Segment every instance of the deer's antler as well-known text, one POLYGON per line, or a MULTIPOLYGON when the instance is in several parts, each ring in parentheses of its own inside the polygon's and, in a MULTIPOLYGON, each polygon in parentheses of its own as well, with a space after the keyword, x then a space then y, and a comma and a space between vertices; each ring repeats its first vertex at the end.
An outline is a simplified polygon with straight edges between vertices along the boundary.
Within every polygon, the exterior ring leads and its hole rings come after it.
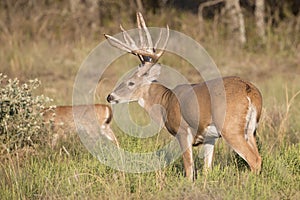
POLYGON ((157 53, 156 52, 157 47, 162 37, 162 29, 159 36, 159 38, 153 47, 153 44, 152 39, 150 34, 143 17, 141 13, 137 11, 137 20, 140 42, 140 46, 136 45, 135 41, 133 39, 124 28, 120 25, 121 30, 122 30, 124 42, 116 38, 109 35, 105 34, 104 35, 110 44, 115 47, 138 56, 142 63, 143 64, 147 62, 149 62, 155 64, 163 54, 167 44, 169 37, 169 27, 167 26, 166 40, 165 41, 161 50, 157 53))

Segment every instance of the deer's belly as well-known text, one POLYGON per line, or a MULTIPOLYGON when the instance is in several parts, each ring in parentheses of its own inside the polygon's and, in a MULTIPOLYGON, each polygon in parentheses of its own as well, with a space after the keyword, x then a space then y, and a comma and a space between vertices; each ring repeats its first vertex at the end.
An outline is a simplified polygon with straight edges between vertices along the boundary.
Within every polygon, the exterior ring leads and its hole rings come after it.
POLYGON ((217 130, 216 126, 212 124, 208 126, 201 132, 196 134, 196 136, 194 138, 193 146, 198 146, 199 144, 208 143, 211 141, 216 139, 217 138, 221 137, 221 135, 217 130))

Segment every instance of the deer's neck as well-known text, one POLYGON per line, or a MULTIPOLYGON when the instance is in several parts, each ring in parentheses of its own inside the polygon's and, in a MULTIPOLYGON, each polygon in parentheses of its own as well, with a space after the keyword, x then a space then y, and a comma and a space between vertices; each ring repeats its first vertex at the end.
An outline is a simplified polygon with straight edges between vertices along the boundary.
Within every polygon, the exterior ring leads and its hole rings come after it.
POLYGON ((163 123, 171 134, 176 135, 177 132, 181 122, 181 116, 179 104, 175 94, 168 88, 158 83, 152 83, 148 88, 144 94, 142 100, 139 101, 141 106, 141 102, 143 107, 148 113, 154 121, 160 124, 163 123))
POLYGON ((175 96, 172 91, 168 88, 160 84, 155 82, 155 83, 150 84, 147 89, 139 100, 138 102, 145 110, 149 112, 154 105, 159 105, 164 108, 167 109, 171 99, 175 96))

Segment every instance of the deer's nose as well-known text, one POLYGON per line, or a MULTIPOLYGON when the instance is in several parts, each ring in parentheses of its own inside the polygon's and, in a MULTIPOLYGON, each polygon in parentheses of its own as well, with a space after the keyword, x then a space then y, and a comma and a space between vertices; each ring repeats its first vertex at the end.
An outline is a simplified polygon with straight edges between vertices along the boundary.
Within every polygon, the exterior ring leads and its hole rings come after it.
POLYGON ((110 102, 114 100, 114 98, 110 93, 107 97, 107 101, 110 103, 112 103, 110 102))

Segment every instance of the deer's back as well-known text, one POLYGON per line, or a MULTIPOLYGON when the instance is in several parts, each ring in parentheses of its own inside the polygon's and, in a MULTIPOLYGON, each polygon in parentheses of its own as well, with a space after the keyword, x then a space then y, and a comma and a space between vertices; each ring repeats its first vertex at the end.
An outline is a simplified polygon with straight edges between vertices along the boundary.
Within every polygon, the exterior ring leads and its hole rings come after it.
MULTIPOLYGON (((112 118, 112 112, 110 107, 106 105, 102 104, 96 104, 94 105, 87 105, 65 106, 57 106, 55 109, 55 114, 53 118, 53 123, 56 129, 58 128, 67 129, 70 131, 74 131, 75 129, 74 117, 73 116, 75 113, 77 120, 85 124, 90 122, 95 119, 101 124, 99 125, 110 123, 112 118)), ((48 120, 53 117, 49 114, 44 116, 45 120, 48 120)))

